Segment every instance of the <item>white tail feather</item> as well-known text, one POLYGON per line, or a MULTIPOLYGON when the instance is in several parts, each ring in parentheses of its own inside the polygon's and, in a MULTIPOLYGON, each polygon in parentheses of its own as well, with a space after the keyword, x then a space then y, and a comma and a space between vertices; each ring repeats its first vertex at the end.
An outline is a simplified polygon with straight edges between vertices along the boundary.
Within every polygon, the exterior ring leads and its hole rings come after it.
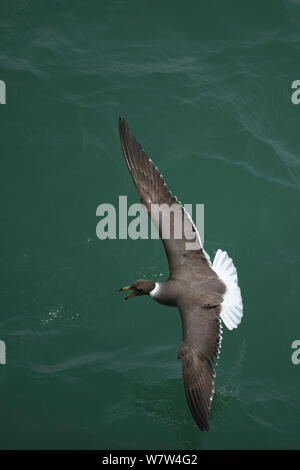
POLYGON ((229 330, 230 329, 237 328, 241 321, 243 314, 243 304, 240 289, 238 285, 238 280, 237 271, 231 259, 226 252, 219 249, 216 254, 213 263, 212 268, 224 283, 226 287, 226 291, 224 295, 224 299, 221 305, 221 311, 220 316, 223 322, 229 330))

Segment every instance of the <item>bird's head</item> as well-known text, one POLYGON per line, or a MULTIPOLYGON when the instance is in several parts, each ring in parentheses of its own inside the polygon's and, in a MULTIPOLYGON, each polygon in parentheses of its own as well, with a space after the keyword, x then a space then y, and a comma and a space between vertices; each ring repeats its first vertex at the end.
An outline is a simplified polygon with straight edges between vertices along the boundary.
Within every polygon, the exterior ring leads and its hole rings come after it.
POLYGON ((149 280, 141 279, 143 280, 138 280, 133 283, 132 285, 126 286, 118 290, 118 292, 130 290, 132 290, 132 292, 124 299, 126 300, 130 298, 135 296, 148 295, 155 287, 155 283, 149 280))

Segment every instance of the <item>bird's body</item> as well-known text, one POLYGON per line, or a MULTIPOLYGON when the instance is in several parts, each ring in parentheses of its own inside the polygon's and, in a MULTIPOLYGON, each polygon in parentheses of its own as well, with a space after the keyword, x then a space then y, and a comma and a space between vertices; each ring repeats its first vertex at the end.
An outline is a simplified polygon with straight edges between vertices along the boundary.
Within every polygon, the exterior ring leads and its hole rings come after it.
POLYGON ((170 279, 163 282, 156 283, 156 290, 151 291, 149 295, 159 303, 170 306, 178 306, 183 303, 185 298, 188 298, 190 303, 196 303, 203 306, 208 304, 208 301, 218 304, 220 303, 220 299, 223 300, 222 294, 224 294, 226 288, 223 282, 217 278, 212 276, 211 278, 205 278, 199 281, 198 279, 189 281, 185 280, 174 280, 170 279))
POLYGON ((140 280, 120 290, 133 290, 129 297, 147 294, 161 304, 177 307, 180 313, 183 329, 182 342, 177 356, 182 359, 182 366, 187 400, 192 414, 199 427, 203 430, 209 430, 209 414, 214 388, 214 370, 212 365, 219 353, 222 338, 220 317, 229 329, 237 327, 240 322, 243 311, 242 301, 235 267, 225 251, 218 250, 212 264, 202 245, 198 232, 189 215, 174 195, 169 191, 163 178, 157 168, 138 143, 125 120, 120 117, 120 136, 124 156, 134 182, 149 215, 156 226, 162 239, 168 260, 170 274, 168 281, 156 283, 145 280, 140 280))

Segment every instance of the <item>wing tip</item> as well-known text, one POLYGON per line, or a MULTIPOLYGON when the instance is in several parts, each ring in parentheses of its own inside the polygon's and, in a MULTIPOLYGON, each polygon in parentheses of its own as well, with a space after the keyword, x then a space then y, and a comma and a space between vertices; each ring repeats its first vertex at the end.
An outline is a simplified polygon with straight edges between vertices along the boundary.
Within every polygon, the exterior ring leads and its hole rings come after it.
POLYGON ((122 129, 125 129, 128 125, 124 117, 120 116, 119 117, 119 128, 121 133, 122 129))
POLYGON ((195 422, 200 429, 202 431, 206 431, 207 433, 210 429, 209 416, 209 408, 202 407, 202 406, 198 401, 196 397, 194 397, 192 391, 186 389, 186 396, 190 411, 195 422))

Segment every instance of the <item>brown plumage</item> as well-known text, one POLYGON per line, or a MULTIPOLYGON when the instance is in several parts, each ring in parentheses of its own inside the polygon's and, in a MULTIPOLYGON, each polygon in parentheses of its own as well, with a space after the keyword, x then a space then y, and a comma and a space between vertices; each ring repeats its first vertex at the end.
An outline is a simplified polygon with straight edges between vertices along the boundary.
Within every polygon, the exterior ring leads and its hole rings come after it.
POLYGON ((196 228, 183 207, 174 195, 169 191, 163 178, 158 169, 147 155, 135 138, 124 118, 120 118, 120 135, 122 148, 126 162, 141 199, 158 230, 162 239, 168 260, 170 273, 169 278, 166 282, 154 284, 150 281, 144 281, 143 287, 139 288, 134 284, 122 290, 133 289, 131 296, 136 295, 150 294, 154 299, 163 304, 178 307, 181 317, 183 330, 182 341, 178 355, 182 360, 183 375, 187 400, 192 414, 200 429, 209 430, 209 415, 214 387, 214 374, 213 364, 219 352, 221 340, 221 330, 219 317, 221 305, 226 288, 213 269, 208 256, 204 251, 196 228), (168 216, 168 209, 172 206, 174 215, 169 220, 170 236, 167 240, 163 232, 163 222, 168 216), (176 238, 178 225, 180 229, 180 237, 176 238), (153 205, 162 205, 162 209, 153 208, 153 205), (187 243, 192 243, 192 249, 187 249, 187 243))

